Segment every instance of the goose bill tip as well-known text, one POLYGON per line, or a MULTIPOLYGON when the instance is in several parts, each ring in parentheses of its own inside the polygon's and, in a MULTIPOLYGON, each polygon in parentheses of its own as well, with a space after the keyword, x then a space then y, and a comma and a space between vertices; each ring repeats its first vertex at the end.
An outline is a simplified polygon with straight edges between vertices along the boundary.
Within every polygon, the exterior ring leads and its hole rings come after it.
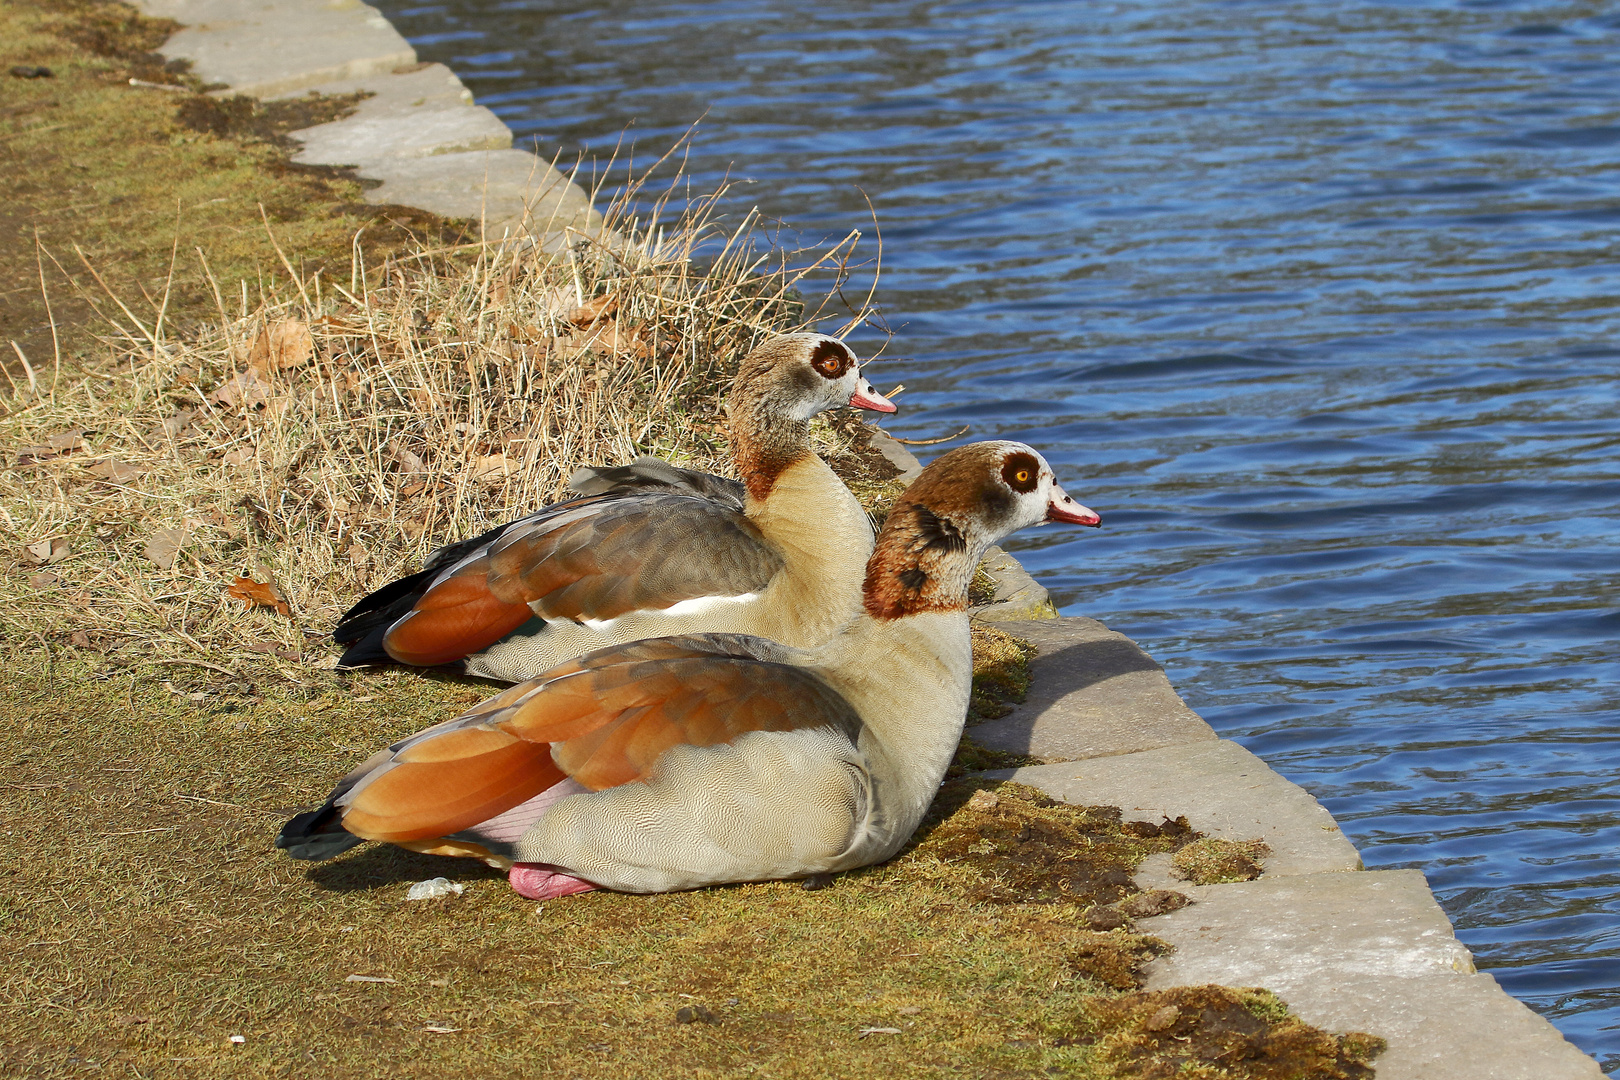
POLYGON ((1078 503, 1060 489, 1055 491, 1048 505, 1045 521, 1077 524, 1095 528, 1101 525, 1101 516, 1086 506, 1078 503))
POLYGON ((849 401, 850 406, 882 413, 893 413, 897 411, 897 406, 887 398, 876 390, 863 378, 849 401))

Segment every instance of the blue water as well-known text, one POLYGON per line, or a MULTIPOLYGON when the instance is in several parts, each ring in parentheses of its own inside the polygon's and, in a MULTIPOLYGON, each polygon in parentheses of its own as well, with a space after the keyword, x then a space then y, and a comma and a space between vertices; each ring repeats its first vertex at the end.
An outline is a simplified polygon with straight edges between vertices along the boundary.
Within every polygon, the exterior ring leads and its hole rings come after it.
MULTIPOLYGON (((732 175, 736 217, 753 205, 811 239, 871 228, 869 195, 884 233, 884 265, 876 297, 895 336, 878 384, 906 383, 899 435, 1024 438, 1044 450, 1072 492, 1106 516, 1102 533, 1035 532, 1012 545, 1069 612, 1095 616, 1146 644, 1196 710, 1324 800, 1375 867, 1421 867, 1479 963, 1613 1071, 1620 1069, 1620 403, 1620 13, 1601 3, 1319 3, 1120 0, 1113 2, 506 2, 454 0, 430 5, 382 4, 426 58, 446 61, 520 134, 547 152, 604 159, 627 129, 646 157, 703 117, 688 166, 700 188, 732 175)), ((874 349, 883 336, 870 326, 853 336, 874 349)))

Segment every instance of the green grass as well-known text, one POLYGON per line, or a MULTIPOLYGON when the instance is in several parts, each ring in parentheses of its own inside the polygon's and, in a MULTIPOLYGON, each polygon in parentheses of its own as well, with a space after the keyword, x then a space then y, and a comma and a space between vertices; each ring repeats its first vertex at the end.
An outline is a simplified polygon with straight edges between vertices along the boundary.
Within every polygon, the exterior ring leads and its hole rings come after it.
MULTIPOLYGON (((538 905, 520 898, 484 866, 370 845, 328 865, 296 863, 269 846, 283 816, 320 798, 334 778, 371 750, 483 695, 481 685, 398 672, 241 682, 186 664, 145 671, 110 670, 36 650, 13 653, 11 720, 1 731, 4 905, 0 912, 0 1071, 7 1075, 391 1077, 493 1076, 1159 1076, 1185 1042, 1144 1049, 1141 1024, 1181 997, 1132 992, 1134 968, 1161 948, 1130 929, 1094 930, 1094 911, 1134 892, 1120 873, 1147 852, 1176 846, 1118 829, 1119 813, 1060 807, 1026 789, 1003 787, 993 808, 966 798, 982 784, 948 790, 919 847, 890 864, 844 875, 819 892, 777 882, 653 897, 596 893, 538 905), (404 899, 409 882, 442 875, 467 884, 464 896, 421 903, 404 899), (719 1022, 676 1023, 677 1010, 699 1005, 719 1022), (350 974, 394 980, 351 983, 350 974)), ((1345 1043, 1262 1008, 1247 1034, 1229 1032, 1233 994, 1220 990, 1209 1015, 1224 1017, 1226 1072, 1203 1060, 1175 1076, 1359 1076, 1345 1043), (1284 1075, 1259 1068, 1285 1045, 1299 1071, 1284 1075)), ((1182 1035, 1204 1015, 1188 1004, 1182 1035)))
POLYGON ((365 206, 360 182, 336 170, 291 166, 282 132, 335 116, 349 103, 313 100, 264 107, 130 85, 129 79, 196 85, 153 53, 173 24, 140 17, 130 5, 83 0, 0 0, 0 293, 0 345, 12 376, 23 374, 8 342, 16 340, 37 369, 51 375, 57 352, 50 326, 54 315, 64 361, 97 353, 98 309, 118 313, 95 274, 148 321, 155 320, 168 292, 166 320, 180 326, 218 315, 218 303, 196 250, 204 249, 228 308, 243 303, 240 282, 248 282, 255 301, 261 285, 287 278, 265 224, 306 273, 324 266, 347 270, 356 234, 375 262, 409 248, 414 233, 437 244, 462 234, 458 227, 412 210, 365 206), (20 79, 7 74, 14 65, 48 66, 50 78, 20 79))

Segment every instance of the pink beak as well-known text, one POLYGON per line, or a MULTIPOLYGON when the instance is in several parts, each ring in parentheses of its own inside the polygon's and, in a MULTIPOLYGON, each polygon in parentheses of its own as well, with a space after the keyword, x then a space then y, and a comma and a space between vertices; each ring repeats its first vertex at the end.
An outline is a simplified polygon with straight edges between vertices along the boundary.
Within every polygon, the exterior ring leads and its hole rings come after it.
POLYGON ((849 406, 875 411, 881 413, 894 413, 898 408, 888 399, 876 391, 865 377, 859 377, 856 389, 849 399, 849 406))
POLYGON ((1073 523, 1093 527, 1099 527, 1101 523, 1100 515, 1087 507, 1076 502, 1059 486, 1054 484, 1044 521, 1073 523))

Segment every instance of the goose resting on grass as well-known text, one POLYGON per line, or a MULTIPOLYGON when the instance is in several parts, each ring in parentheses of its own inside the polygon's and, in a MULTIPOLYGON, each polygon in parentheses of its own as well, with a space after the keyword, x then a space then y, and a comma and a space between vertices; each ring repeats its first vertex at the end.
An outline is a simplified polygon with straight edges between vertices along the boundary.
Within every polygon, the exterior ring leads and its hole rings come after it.
POLYGON ((372 592, 342 617, 333 638, 347 648, 339 667, 388 662, 422 666, 460 664, 467 673, 509 682, 525 679, 594 648, 647 637, 710 631, 756 634, 799 647, 820 644, 853 613, 872 540, 871 523, 855 497, 810 447, 809 420, 822 411, 846 405, 890 413, 896 408, 861 376, 857 359, 841 341, 818 333, 773 338, 743 359, 728 400, 734 452, 742 483, 644 458, 626 467, 579 470, 571 484, 581 495, 434 553, 424 570, 372 592))
POLYGON ((837 872, 889 859, 910 837, 936 794, 963 728, 971 681, 967 586, 987 547, 1019 528, 1049 520, 1096 526, 1101 519, 1064 493, 1041 455, 1019 442, 987 442, 953 449, 928 466, 888 517, 866 569, 861 610, 835 637, 813 650, 791 648, 756 636, 709 634, 659 638, 602 648, 518 685, 452 719, 382 750, 341 781, 323 807, 290 819, 275 842, 297 859, 327 859, 370 838, 429 853, 475 857, 510 870, 510 882, 521 895, 542 900, 597 888, 646 893, 837 872))

